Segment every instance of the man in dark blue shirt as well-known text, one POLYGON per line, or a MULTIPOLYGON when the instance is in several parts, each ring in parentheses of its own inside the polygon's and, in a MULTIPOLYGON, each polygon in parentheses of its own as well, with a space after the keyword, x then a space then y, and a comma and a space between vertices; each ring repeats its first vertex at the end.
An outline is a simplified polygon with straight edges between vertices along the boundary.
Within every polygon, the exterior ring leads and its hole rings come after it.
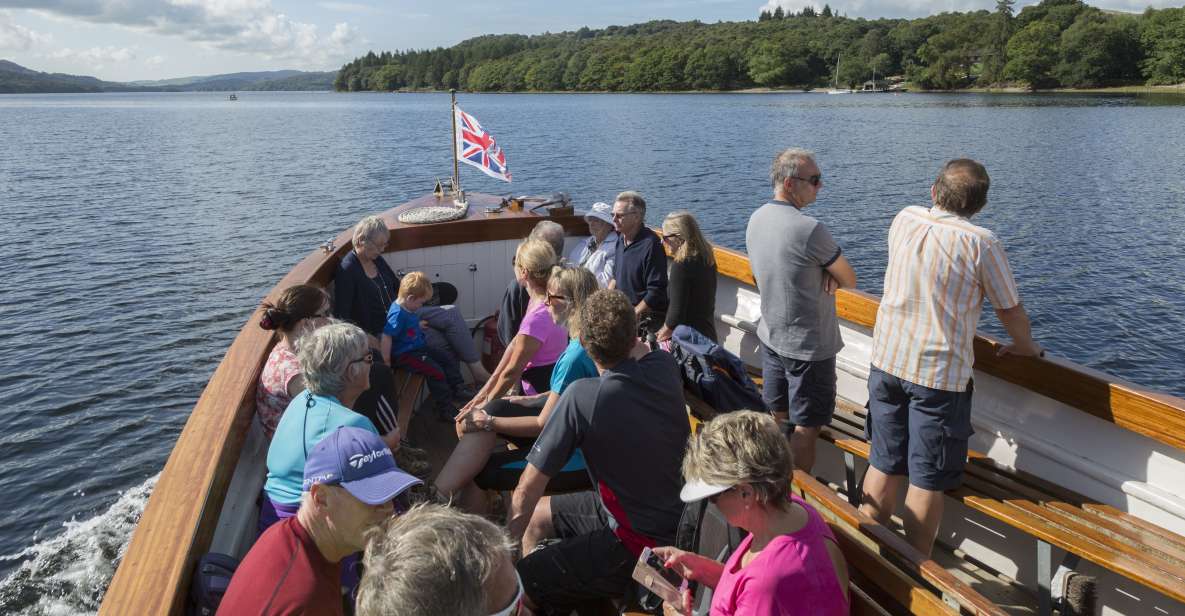
POLYGON ((641 195, 631 190, 618 194, 612 209, 612 219, 621 239, 617 244, 614 268, 614 278, 615 288, 623 292, 634 307, 640 324, 649 331, 655 331, 661 326, 668 304, 667 288, 668 282, 666 255, 656 234, 645 226, 646 203, 641 195))

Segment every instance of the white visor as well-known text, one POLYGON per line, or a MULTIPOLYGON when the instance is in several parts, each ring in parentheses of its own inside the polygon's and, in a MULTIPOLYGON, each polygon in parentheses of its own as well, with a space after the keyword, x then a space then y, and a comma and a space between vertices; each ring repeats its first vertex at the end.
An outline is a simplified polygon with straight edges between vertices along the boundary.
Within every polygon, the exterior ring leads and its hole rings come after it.
POLYGON ((690 481, 685 484, 681 490, 680 495, 681 500, 686 503, 696 502, 703 499, 726 491, 733 487, 732 485, 716 485, 710 484, 700 481, 690 481))

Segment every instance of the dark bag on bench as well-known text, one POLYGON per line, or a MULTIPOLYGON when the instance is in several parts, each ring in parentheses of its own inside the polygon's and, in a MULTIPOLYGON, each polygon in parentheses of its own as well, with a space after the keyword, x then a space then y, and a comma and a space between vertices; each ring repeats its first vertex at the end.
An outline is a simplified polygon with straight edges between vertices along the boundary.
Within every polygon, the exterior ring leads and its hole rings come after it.
POLYGON ((672 334, 672 353, 682 368, 684 384, 690 392, 720 413, 746 409, 760 412, 766 409, 759 390, 747 373, 741 360, 693 328, 679 324, 672 334))

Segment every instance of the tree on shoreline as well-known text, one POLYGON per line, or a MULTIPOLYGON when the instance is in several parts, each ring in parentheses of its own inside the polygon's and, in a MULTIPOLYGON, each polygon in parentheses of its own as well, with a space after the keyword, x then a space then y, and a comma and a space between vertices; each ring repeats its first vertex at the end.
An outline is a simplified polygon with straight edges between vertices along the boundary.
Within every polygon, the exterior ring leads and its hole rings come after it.
POLYGON ((1141 15, 1105 12, 1077 0, 1044 0, 1013 15, 1014 0, 998 0, 994 11, 950 12, 917 19, 853 19, 837 15, 828 4, 819 15, 809 4, 796 15, 781 8, 761 12, 755 21, 715 23, 662 21, 537 35, 483 35, 444 49, 369 52, 342 67, 333 86, 339 91, 459 88, 474 91, 620 91, 727 90, 760 87, 813 88, 829 85, 835 77, 835 58, 842 56, 840 82, 855 86, 873 75, 905 77, 916 87, 950 89, 997 84, 1007 79, 1039 87, 1062 86, 1080 87, 1145 82, 1152 84, 1185 82, 1185 9, 1150 9, 1141 15))

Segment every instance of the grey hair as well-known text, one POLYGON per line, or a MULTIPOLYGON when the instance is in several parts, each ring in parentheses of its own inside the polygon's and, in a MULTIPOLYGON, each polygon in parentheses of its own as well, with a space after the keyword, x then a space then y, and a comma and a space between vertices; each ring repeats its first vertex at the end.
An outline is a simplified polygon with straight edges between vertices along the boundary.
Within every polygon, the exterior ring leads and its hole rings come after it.
POLYGON ((624 191, 615 196, 615 202, 623 202, 633 211, 638 211, 644 223, 646 212, 646 201, 640 193, 633 191, 624 191))
POLYGON ((363 218, 356 224, 353 231, 352 242, 354 248, 357 249, 361 243, 367 243, 379 235, 387 236, 388 230, 385 222, 379 216, 371 215, 363 218))
POLYGON ((773 188, 776 190, 783 185, 786 179, 798 176, 800 166, 807 161, 815 162, 815 155, 812 151, 800 148, 789 148, 777 155, 774 159, 770 169, 770 178, 773 188))
POLYGON ((482 517, 435 504, 420 504, 403 514, 386 520, 383 524, 369 531, 363 561, 364 570, 357 592, 357 615, 364 616, 399 614, 406 616, 483 616, 488 613, 486 585, 501 565, 512 566, 513 543, 501 528, 482 517))
POLYGON ((338 322, 321 327, 301 338, 298 358, 305 383, 309 391, 317 395, 338 396, 344 391, 349 370, 370 369, 364 362, 352 363, 369 351, 367 334, 354 324, 338 322))
POLYGON ((537 239, 545 241, 551 245, 557 256, 562 256, 564 253, 565 232, 563 226, 554 221, 544 220, 538 223, 531 231, 527 239, 537 239))
POLYGON ((788 507, 793 465, 793 457, 788 443, 769 414, 750 411, 736 411, 721 415, 709 422, 689 441, 682 468, 685 481, 695 480, 714 485, 735 485, 746 482, 752 486, 758 502, 766 506, 783 509, 788 507))

